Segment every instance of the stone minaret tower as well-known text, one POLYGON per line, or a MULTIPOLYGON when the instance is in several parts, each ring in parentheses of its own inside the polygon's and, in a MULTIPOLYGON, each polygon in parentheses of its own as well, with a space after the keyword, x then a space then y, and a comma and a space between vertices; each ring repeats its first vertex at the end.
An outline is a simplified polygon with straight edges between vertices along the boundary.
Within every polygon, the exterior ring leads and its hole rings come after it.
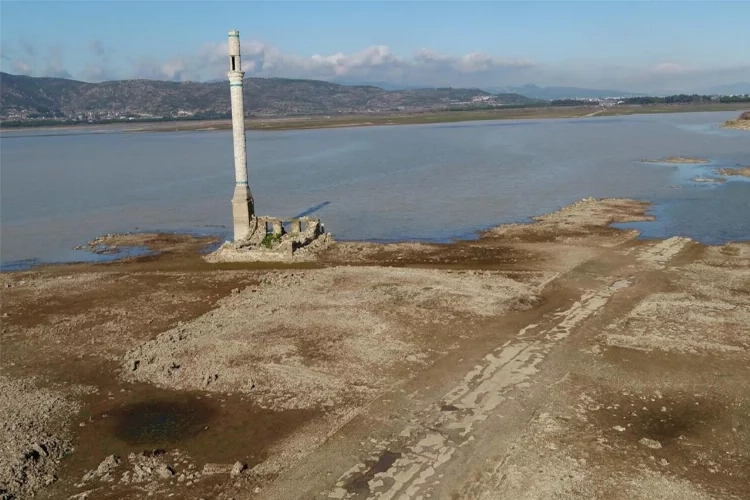
POLYGON ((233 30, 228 32, 230 69, 227 74, 230 84, 235 174, 236 181, 234 193, 232 200, 233 214, 234 241, 242 241, 249 237, 254 230, 256 223, 254 212, 254 202, 248 184, 246 152, 246 141, 244 119, 243 84, 244 73, 241 69, 239 31, 233 30))

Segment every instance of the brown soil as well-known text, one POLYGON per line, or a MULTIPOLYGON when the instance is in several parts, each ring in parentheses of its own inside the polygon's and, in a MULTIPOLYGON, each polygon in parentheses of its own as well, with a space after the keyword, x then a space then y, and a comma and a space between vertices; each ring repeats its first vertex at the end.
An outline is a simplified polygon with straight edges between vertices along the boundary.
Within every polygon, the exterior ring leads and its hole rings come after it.
POLYGON ((722 168, 718 171, 721 175, 734 176, 750 177, 750 166, 744 166, 746 167, 730 168, 722 168))
POLYGON ((637 232, 611 229, 612 221, 647 220, 645 202, 588 199, 527 224, 501 226, 483 233, 479 240, 448 245, 339 243, 324 251, 316 264, 208 264, 199 255, 217 241, 174 235, 114 235, 94 243, 98 249, 148 245, 153 254, 107 264, 54 266, 0 275, 3 320, 0 392, 10 425, 0 437, 7 452, 0 464, 0 488, 21 498, 35 491, 40 498, 305 498, 366 498, 391 493, 400 498, 665 498, 672 499, 747 498, 750 466, 750 243, 705 247, 684 238, 636 241, 637 232), (49 455, 27 453, 42 443, 49 455))
POLYGON ((722 127, 727 128, 750 131, 750 111, 746 111, 740 115, 737 119, 729 120, 722 125, 722 127))
POLYGON ((643 162, 650 163, 662 163, 685 164, 705 164, 710 163, 710 160, 702 158, 688 157, 667 157, 667 158, 655 160, 643 160, 643 162))

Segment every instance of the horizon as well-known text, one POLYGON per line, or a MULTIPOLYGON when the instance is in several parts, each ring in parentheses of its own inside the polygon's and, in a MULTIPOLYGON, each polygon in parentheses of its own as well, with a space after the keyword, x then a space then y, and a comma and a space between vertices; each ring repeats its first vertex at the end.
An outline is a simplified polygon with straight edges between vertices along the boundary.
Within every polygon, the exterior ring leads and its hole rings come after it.
POLYGON ((242 36, 243 67, 248 77, 307 79, 349 84, 391 85, 395 87, 440 87, 498 89, 525 85, 575 87, 650 94, 707 93, 750 81, 750 56, 734 47, 750 46, 750 37, 741 20, 750 18, 750 3, 666 2, 662 3, 482 2, 430 2, 408 3, 384 2, 186 2, 180 3, 179 22, 175 22, 175 2, 46 2, 2 0, 1 71, 12 74, 64 78, 90 82, 135 79, 206 82, 226 79, 226 32, 238 28, 242 36), (34 37, 29 36, 27 19, 34 19, 34 37), (133 37, 131 26, 138 24, 141 36, 133 37), (722 26, 711 31, 706 26, 722 26))
MULTIPOLYGON (((252 78, 311 81, 329 83, 345 86, 360 87, 374 87, 379 88, 387 92, 405 90, 446 89, 446 88, 483 91, 493 94, 502 94, 497 92, 478 87, 433 86, 427 85, 420 86, 414 85, 395 85, 388 82, 356 83, 344 83, 331 80, 324 80, 305 78, 266 76, 246 76, 245 80, 252 78)), ((69 77, 37 76, 9 73, 0 70, 0 74, 18 77, 58 79, 90 84, 139 80, 172 83, 178 84, 183 83, 214 84, 223 83, 225 80, 196 81, 190 80, 164 80, 148 78, 127 78, 94 82, 69 77)), ((505 93, 522 95, 523 87, 534 87, 540 90, 567 89, 602 92, 607 91, 613 91, 617 89, 593 89, 570 86, 541 86, 531 83, 527 83, 513 88, 505 93)), ((671 95, 702 95, 699 93, 692 92, 686 93, 634 93, 623 91, 625 94, 629 94, 646 97, 666 97, 671 95)), ((750 82, 737 82, 739 86, 750 89, 750 82)), ((750 91, 738 92, 738 95, 749 95, 750 91)), ((719 95, 722 93, 704 93, 703 95, 719 95)), ((612 94, 610 98, 623 97, 612 94)), ((568 99, 564 97, 550 99, 568 99)), ((580 98, 588 98, 581 94, 580 98)))

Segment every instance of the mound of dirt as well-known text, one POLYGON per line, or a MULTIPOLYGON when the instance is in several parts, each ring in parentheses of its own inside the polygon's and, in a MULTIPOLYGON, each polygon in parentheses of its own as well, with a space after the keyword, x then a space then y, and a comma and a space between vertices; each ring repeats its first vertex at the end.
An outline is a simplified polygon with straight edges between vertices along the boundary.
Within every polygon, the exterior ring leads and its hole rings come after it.
POLYGON ((682 164, 705 164, 710 163, 710 160, 702 158, 692 157, 667 157, 667 158, 655 160, 647 159, 642 162, 649 163, 659 163, 682 164))
MULTIPOLYGON (((270 273, 258 287, 251 287, 223 300, 219 308, 191 322, 160 334, 157 338, 127 353, 122 373, 127 380, 151 382, 164 387, 184 389, 252 392, 260 401, 282 409, 317 408, 343 401, 358 401, 388 386, 402 374, 423 365, 437 343, 434 337, 440 326, 462 317, 467 320, 500 314, 512 308, 518 309, 537 300, 534 287, 507 278, 497 273, 373 267, 341 267, 290 273, 270 273)), ((458 339, 462 333, 456 331, 453 338, 458 339)))
POLYGON ((721 175, 731 176, 735 176, 750 177, 750 166, 743 166, 745 167, 731 168, 722 168, 718 170, 721 175))
MULTIPOLYGON (((644 214, 650 204, 630 199, 602 199, 586 198, 554 212, 534 218, 535 223, 527 224, 507 224, 490 229, 482 234, 483 238, 508 238, 526 240, 550 239, 554 240, 575 237, 595 235, 602 230, 615 233, 614 229, 607 228, 608 225, 617 222, 628 222, 653 220, 653 217, 644 214)), ((628 232, 620 231, 620 236, 627 237, 628 232)))

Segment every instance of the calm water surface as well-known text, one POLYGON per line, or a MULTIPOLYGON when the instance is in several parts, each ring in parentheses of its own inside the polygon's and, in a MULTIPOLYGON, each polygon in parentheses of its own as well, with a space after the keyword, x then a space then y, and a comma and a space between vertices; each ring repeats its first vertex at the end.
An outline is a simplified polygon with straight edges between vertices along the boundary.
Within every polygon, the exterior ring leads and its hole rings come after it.
MULTIPOLYGON (((293 216, 324 204, 315 212, 339 240, 444 240, 473 237, 477 230, 505 222, 525 220, 585 197, 625 196, 654 201, 658 222, 639 226, 647 237, 686 235, 711 244, 750 238, 750 181, 734 178, 721 185, 693 183, 693 177, 711 175, 718 166, 750 165, 750 133, 719 129, 717 125, 737 114, 723 112, 573 119, 533 120, 248 133, 250 182, 259 215, 293 216), (638 160, 677 156, 701 156, 713 160, 710 166, 644 164, 638 160)), ((97 257, 71 248, 100 235, 113 232, 155 230, 227 233, 231 220, 230 200, 233 189, 232 139, 229 131, 157 133, 115 132, 96 134, 66 131, 7 132, 0 136, 2 234, 0 241, 0 257, 5 268, 27 259, 43 262, 88 260, 97 257)))

